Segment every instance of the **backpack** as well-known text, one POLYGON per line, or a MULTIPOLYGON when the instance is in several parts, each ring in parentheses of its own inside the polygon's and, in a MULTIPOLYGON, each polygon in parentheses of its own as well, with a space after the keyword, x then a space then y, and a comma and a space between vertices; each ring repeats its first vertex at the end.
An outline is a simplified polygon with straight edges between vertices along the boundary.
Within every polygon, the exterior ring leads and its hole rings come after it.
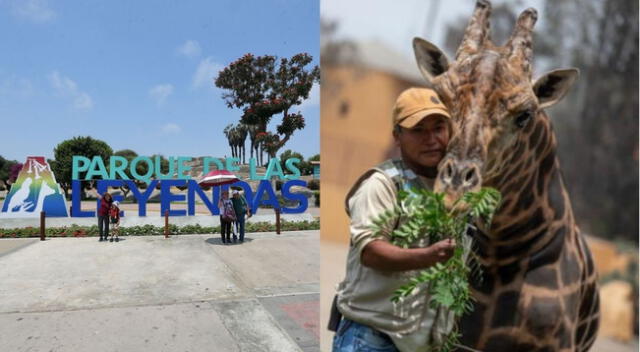
POLYGON ((233 203, 229 200, 225 201, 223 201, 223 205, 224 209, 223 210, 222 217, 224 221, 236 221, 236 217, 235 212, 233 208, 233 203))

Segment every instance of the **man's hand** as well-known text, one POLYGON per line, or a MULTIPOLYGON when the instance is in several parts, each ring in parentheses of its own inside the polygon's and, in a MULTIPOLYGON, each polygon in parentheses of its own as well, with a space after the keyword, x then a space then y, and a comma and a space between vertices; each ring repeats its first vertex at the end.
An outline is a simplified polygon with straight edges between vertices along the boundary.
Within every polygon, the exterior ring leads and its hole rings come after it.
POLYGON ((453 256, 456 244, 455 240, 451 239, 446 239, 435 243, 427 248, 432 249, 433 253, 432 257, 433 259, 432 266, 436 263, 441 263, 445 262, 453 256))
POLYGON ((447 239, 435 243, 428 247, 422 248, 411 248, 407 249, 396 246, 386 241, 380 240, 372 241, 363 248, 360 259, 363 265, 375 269, 385 271, 401 271, 421 269, 427 268, 441 262, 445 262, 453 255, 455 247, 455 241, 451 239, 447 239))

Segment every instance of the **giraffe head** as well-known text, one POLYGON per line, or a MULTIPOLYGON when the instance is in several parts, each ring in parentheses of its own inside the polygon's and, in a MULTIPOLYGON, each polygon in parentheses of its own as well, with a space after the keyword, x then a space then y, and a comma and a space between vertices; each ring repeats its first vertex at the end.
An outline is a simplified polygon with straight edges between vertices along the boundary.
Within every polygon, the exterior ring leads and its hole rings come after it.
POLYGON ((520 15, 510 38, 504 46, 496 46, 490 39, 489 18, 492 6, 485 0, 479 0, 457 51, 454 62, 449 62, 443 52, 430 42, 417 38, 413 41, 414 50, 420 71, 437 92, 450 111, 453 123, 453 131, 446 155, 439 165, 435 188, 436 192, 444 192, 448 207, 466 191, 476 191, 501 172, 509 155, 518 140, 528 133, 542 109, 552 105, 562 98, 579 74, 576 69, 555 70, 544 75, 535 81, 531 81, 532 41, 532 30, 537 18, 537 10, 529 8, 520 15))

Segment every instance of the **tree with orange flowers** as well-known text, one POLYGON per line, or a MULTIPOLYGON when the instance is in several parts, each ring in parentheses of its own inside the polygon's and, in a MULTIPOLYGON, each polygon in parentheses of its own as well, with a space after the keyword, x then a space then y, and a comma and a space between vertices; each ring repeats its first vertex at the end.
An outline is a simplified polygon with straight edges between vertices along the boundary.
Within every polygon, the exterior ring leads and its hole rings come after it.
MULTIPOLYGON (((306 53, 300 53, 288 58, 279 58, 271 55, 257 56, 246 54, 230 64, 221 71, 215 81, 216 86, 225 90, 222 96, 228 107, 242 109, 242 115, 240 121, 245 124, 257 127, 257 135, 260 143, 254 144, 261 147, 272 159, 277 152, 291 137, 295 131, 305 127, 305 121, 301 111, 293 111, 293 107, 301 104, 304 100, 309 98, 309 94, 314 83, 319 82, 320 76, 319 66, 309 66, 313 60, 312 56, 306 53), (280 114, 282 118, 275 131, 267 131, 267 126, 273 117, 280 114)), ((264 164, 261 151, 258 163, 264 164)), ((250 155, 253 157, 253 147, 250 155)), ((255 155, 258 156, 258 148, 255 155)))

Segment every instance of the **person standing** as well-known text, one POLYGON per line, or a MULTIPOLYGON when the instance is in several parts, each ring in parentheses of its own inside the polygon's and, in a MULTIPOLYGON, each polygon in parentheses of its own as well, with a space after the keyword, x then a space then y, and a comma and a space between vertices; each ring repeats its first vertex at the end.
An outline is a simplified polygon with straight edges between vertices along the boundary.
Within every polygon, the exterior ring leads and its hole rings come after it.
POLYGON ((113 228, 111 231, 111 236, 109 239, 110 243, 114 241, 114 236, 116 242, 119 242, 119 238, 120 212, 119 203, 118 201, 114 201, 110 210, 110 219, 112 226, 113 224, 113 228))
MULTIPOLYGON (((232 201, 234 209, 236 216, 236 221, 235 221, 237 232, 239 236, 239 241, 241 244, 244 240, 245 228, 245 215, 251 216, 250 210, 248 206, 247 202, 243 195, 241 195, 239 191, 235 190, 233 193, 232 201)), ((235 241, 235 235, 234 238, 235 241)))
POLYGON ((106 241, 109 235, 109 219, 110 211, 113 201, 113 199, 110 193, 106 192, 102 195, 101 195, 96 192, 100 203, 97 215, 98 215, 98 227, 100 236, 99 241, 106 241))
MULTIPOLYGON (((227 189, 222 192, 220 200, 218 205, 220 210, 220 217, 221 235, 223 244, 231 244, 231 227, 233 222, 236 221, 236 217, 232 202, 229 198, 229 193, 227 189)), ((236 240, 236 236, 234 233, 234 243, 236 240)))
POLYGON ((445 155, 451 132, 450 115, 433 90, 422 88, 411 88, 401 93, 397 100, 392 114, 393 134, 396 147, 400 149, 401 159, 388 160, 370 169, 358 179, 346 197, 346 209, 350 219, 350 247, 346 265, 346 277, 338 287, 333 309, 330 329, 335 331, 333 352, 368 351, 372 350, 386 352, 427 351, 428 345, 450 331, 452 320, 448 311, 429 307, 429 286, 420 286, 415 293, 394 305, 391 300, 395 291, 419 270, 447 261, 454 253, 455 241, 448 239, 431 244, 424 238, 408 248, 401 248, 391 243, 389 234, 407 219, 396 217, 384 225, 384 235, 378 236, 372 232, 373 221, 387 210, 401 205, 397 197, 400 192, 410 192, 414 189, 433 189, 438 165, 445 155))

